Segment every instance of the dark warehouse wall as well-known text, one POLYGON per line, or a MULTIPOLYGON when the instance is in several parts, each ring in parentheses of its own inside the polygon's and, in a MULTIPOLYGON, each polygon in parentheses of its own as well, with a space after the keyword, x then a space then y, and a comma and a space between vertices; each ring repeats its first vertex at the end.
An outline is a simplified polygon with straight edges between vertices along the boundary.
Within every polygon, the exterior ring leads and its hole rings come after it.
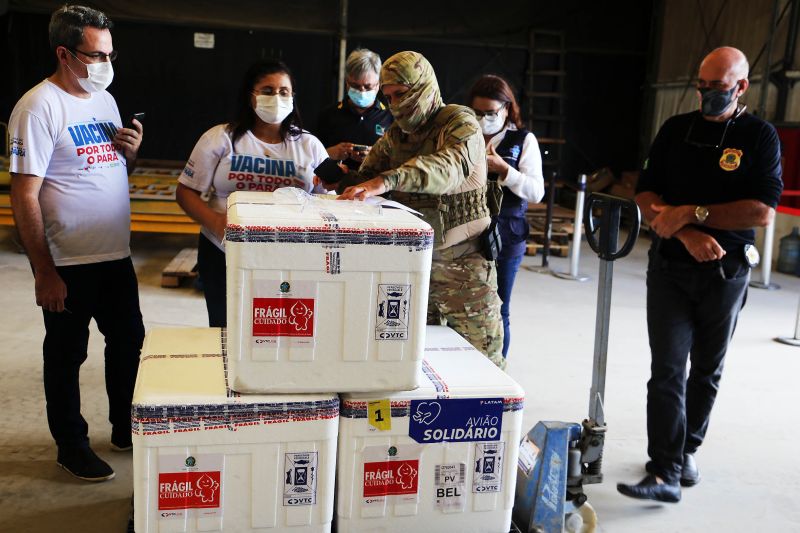
MULTIPOLYGON (((618 171, 638 166, 638 139, 652 0, 535 2, 513 1, 489 12, 484 2, 435 2, 439 22, 414 23, 414 11, 432 3, 418 2, 393 27, 377 4, 351 0, 348 51, 358 46, 372 48, 385 59, 394 52, 410 49, 422 52, 434 65, 446 102, 464 103, 469 85, 482 73, 498 73, 511 81, 522 104, 529 53, 524 45, 529 27, 563 30, 566 44, 566 144, 562 170, 566 178, 607 165, 618 171), (371 21, 381 21, 373 27, 365 27, 371 21), (452 19, 454 30, 445 24, 452 19)), ((139 110, 148 113, 141 158, 185 160, 202 131, 230 118, 240 77, 249 63, 261 57, 280 57, 293 69, 297 82, 297 102, 307 128, 313 132, 319 110, 335 101, 338 45, 334 19, 330 31, 318 28, 306 33, 301 23, 294 32, 234 27, 231 23, 203 26, 178 21, 156 22, 123 16, 115 17, 114 46, 121 53, 115 66, 115 80, 109 90, 116 97, 123 117, 139 110), (193 32, 214 32, 216 41, 214 50, 193 48, 193 32)), ((23 93, 53 71, 55 64, 47 45, 47 11, 31 12, 13 7, 20 2, 11 2, 12 10, 0 16, 0 51, 7 60, 0 95, 0 121, 6 121, 15 102, 23 93)))

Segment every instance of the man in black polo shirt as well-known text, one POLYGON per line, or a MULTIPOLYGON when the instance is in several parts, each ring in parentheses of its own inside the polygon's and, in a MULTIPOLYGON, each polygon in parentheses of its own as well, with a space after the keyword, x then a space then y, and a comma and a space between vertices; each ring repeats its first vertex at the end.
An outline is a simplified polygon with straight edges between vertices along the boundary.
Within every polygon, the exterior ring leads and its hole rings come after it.
POLYGON ((349 168, 357 170, 371 147, 388 129, 393 120, 390 110, 377 98, 379 87, 380 57, 372 51, 364 49, 355 49, 347 58, 345 67, 347 94, 341 102, 323 111, 319 116, 317 135, 325 146, 329 156, 335 160, 343 161, 349 168))
POLYGON ((636 201, 654 232, 647 275, 647 313, 651 363, 647 405, 649 473, 639 484, 617 484, 620 493, 634 498, 673 502, 681 500, 681 486, 692 486, 700 480, 694 454, 704 439, 721 376, 725 354, 746 296, 750 270, 757 262, 753 227, 767 225, 772 218, 782 190, 779 141, 773 126, 746 112, 738 100, 748 88, 748 62, 741 50, 722 46, 705 57, 699 69, 697 89, 700 97, 700 110, 668 118, 656 136, 637 187, 636 201), (687 356, 691 366, 687 376, 687 356))

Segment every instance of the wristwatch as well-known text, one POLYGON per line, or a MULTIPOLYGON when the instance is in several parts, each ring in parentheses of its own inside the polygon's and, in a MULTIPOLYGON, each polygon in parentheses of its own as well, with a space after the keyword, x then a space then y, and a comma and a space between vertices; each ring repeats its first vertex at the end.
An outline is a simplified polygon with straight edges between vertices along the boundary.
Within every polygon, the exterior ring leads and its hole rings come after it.
POLYGON ((703 224, 706 220, 709 215, 709 211, 706 207, 702 206, 698 206, 695 208, 694 215, 696 220, 698 224, 703 224))

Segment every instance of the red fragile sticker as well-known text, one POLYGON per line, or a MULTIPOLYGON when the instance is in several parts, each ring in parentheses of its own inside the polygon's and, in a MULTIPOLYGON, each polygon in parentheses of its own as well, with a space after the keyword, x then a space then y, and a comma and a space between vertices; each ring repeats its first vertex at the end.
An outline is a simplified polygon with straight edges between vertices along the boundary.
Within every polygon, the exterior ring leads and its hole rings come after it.
POLYGON ((199 508, 220 508, 220 471, 210 471, 208 472, 172 472, 159 474, 158 510, 173 510, 199 508))
POLYGON ((312 337, 314 333, 314 306, 315 300, 311 298, 253 298, 253 336, 274 337, 312 337))
POLYGON ((372 497, 390 495, 416 494, 418 490, 418 466, 419 460, 404 460, 364 463, 364 497, 372 497))

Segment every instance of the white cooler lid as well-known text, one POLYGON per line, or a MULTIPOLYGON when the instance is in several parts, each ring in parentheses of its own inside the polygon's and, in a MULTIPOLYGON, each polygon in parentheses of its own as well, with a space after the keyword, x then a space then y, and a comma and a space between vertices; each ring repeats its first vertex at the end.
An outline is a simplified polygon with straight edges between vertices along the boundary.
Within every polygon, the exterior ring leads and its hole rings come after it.
POLYGON ((382 398, 394 400, 409 400, 423 398, 463 398, 502 397, 508 399, 524 399, 524 390, 516 381, 495 365, 491 361, 451 328, 442 326, 427 326, 424 358, 422 368, 424 376, 420 380, 420 387, 412 391, 396 391, 381 393, 342 393, 342 400, 372 400, 382 398))
POLYGON ((241 395, 227 388, 224 341, 225 332, 219 328, 156 328, 147 333, 142 352, 132 406, 133 418, 148 418, 203 417, 212 414, 233 416, 237 413, 262 416, 269 415, 278 419, 302 417, 303 413, 311 414, 315 417, 332 414, 338 411, 338 397, 333 394, 277 394, 241 395))
POLYGON ((432 247, 433 231, 429 224, 404 209, 384 208, 358 201, 336 201, 334 196, 312 196, 299 189, 286 188, 273 192, 234 192, 228 198, 226 240, 237 242, 275 242, 335 244, 393 244, 423 249, 432 247))
POLYGON ((412 391, 377 393, 350 393, 342 395, 340 419, 366 419, 367 424, 379 430, 397 430, 391 423, 392 419, 402 418, 408 421, 408 436, 420 444, 432 444, 443 442, 495 441, 500 439, 504 414, 523 411, 524 391, 514 380, 490 361, 453 330, 439 326, 427 326, 426 331, 426 348, 422 368, 424 375, 419 388, 412 391))

